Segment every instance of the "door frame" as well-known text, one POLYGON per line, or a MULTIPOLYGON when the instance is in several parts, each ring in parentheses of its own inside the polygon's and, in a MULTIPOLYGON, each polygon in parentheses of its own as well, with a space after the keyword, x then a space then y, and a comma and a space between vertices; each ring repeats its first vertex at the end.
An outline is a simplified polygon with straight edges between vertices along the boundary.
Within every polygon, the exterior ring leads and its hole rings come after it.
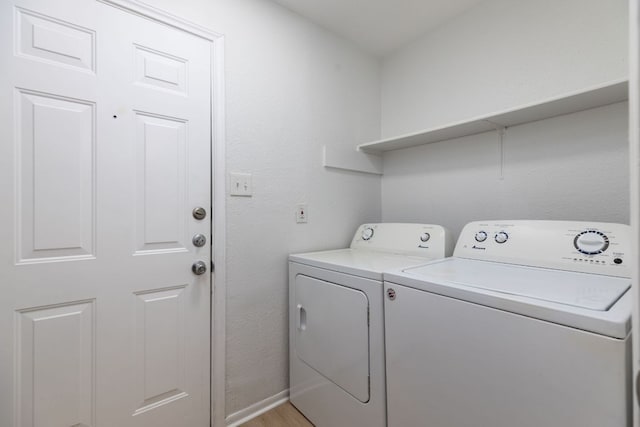
POLYGON ((211 213, 212 259, 215 270, 211 272, 210 364, 210 421, 212 426, 217 427, 225 426, 225 396, 226 376, 225 357, 226 261, 226 206, 225 202, 226 190, 226 156, 224 60, 224 35, 137 0, 96 0, 142 17, 186 32, 208 41, 211 47, 211 148, 211 198, 212 206, 208 208, 211 213))
POLYGON ((633 298, 632 327, 632 347, 633 361, 632 382, 633 386, 632 399, 634 426, 640 426, 640 416, 637 390, 640 385, 637 376, 640 371, 640 292, 638 288, 640 281, 640 50, 640 6, 638 0, 629 0, 629 147, 630 169, 630 214, 632 254, 631 275, 633 298))

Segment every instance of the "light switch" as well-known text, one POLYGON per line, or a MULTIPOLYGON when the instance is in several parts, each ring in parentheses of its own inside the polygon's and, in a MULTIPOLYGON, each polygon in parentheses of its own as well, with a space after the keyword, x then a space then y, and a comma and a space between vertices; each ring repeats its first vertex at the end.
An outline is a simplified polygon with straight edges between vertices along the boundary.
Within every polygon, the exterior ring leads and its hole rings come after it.
POLYGON ((252 174, 246 173, 229 173, 229 194, 232 196, 238 196, 251 197, 253 192, 252 179, 252 174))

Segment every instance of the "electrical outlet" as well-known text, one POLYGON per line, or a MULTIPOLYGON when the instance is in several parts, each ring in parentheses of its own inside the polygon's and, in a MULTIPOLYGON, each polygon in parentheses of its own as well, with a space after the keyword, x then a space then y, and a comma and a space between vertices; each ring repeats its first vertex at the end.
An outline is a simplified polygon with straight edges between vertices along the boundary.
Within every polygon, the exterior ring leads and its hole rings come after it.
POLYGON ((296 222, 299 223, 307 223, 308 221, 308 209, 306 204, 298 204, 296 208, 296 222))
POLYGON ((248 173, 229 173, 229 186, 230 190, 229 192, 231 196, 238 196, 251 197, 253 192, 252 179, 252 175, 248 173))

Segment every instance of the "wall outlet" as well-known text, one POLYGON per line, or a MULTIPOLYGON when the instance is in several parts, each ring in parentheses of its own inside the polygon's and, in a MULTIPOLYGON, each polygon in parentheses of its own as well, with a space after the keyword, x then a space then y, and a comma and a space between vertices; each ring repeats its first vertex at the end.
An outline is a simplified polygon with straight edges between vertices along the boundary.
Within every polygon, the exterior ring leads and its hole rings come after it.
POLYGON ((298 204, 296 208, 296 223, 307 223, 308 221, 308 209, 307 204, 298 204))
POLYGON ((251 197, 253 193, 252 178, 252 174, 246 173, 229 173, 229 192, 231 196, 236 196, 251 197))

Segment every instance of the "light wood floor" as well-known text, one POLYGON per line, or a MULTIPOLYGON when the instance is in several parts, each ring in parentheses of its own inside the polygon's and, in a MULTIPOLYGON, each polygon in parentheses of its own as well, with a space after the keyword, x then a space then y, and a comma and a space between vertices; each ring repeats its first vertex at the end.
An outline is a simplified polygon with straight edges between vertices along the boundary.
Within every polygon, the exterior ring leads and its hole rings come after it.
POLYGON ((314 427, 289 401, 285 403, 276 407, 256 418, 255 418, 244 424, 240 427, 314 427))

